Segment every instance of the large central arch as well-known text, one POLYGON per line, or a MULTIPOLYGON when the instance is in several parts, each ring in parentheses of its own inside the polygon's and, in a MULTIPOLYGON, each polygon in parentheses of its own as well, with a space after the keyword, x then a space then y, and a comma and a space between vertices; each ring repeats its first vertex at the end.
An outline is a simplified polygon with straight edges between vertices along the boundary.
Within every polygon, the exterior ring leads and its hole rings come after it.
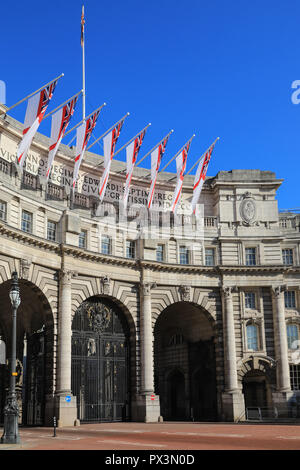
POLYGON ((84 301, 75 312, 72 325, 72 363, 71 386, 73 395, 76 396, 77 406, 77 418, 83 422, 105 422, 124 421, 129 419, 130 411, 130 329, 124 313, 117 303, 106 297, 93 296, 84 301))
POLYGON ((154 342, 155 386, 156 393, 160 395, 161 413, 165 420, 197 420, 214 421, 217 417, 216 364, 215 357, 215 335, 214 322, 210 314, 200 306, 190 302, 177 302, 165 308, 156 321, 154 332, 154 342))

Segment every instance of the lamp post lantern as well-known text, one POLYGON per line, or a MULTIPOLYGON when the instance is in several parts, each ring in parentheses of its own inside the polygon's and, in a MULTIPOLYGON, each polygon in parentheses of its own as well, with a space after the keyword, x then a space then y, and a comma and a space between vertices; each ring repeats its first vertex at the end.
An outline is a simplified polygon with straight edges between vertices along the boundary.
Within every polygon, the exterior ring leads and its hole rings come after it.
POLYGON ((17 444, 20 443, 20 439, 18 427, 18 417, 19 411, 15 389, 16 379, 16 328, 17 310, 21 301, 20 297, 17 272, 12 272, 12 282, 9 294, 12 306, 12 336, 11 359, 10 389, 6 400, 6 404, 4 408, 4 430, 1 439, 1 443, 17 444))

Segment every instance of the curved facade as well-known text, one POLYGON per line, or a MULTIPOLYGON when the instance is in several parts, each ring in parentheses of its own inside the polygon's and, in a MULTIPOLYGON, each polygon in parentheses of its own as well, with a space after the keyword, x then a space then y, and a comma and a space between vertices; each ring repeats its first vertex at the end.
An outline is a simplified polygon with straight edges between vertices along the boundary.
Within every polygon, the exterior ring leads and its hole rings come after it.
MULTIPOLYGON (((275 194, 282 182, 272 172, 256 170, 221 171, 214 177, 206 178, 196 218, 189 213, 194 177, 185 177, 180 209, 174 218, 169 211, 176 175, 169 173, 159 174, 154 209, 149 213, 146 209, 150 170, 137 168, 132 181, 128 213, 123 211, 121 201, 125 175, 123 162, 114 161, 104 201, 99 205, 97 188, 101 174, 98 155, 87 152, 80 170, 78 185, 74 194, 70 190, 75 149, 61 145, 53 167, 49 184, 45 183, 44 172, 48 151, 49 139, 39 133, 32 144, 22 175, 14 163, 17 146, 21 138, 22 125, 10 117, 1 115, 0 124, 0 335, 6 346, 7 358, 10 354, 11 310, 8 294, 12 272, 18 271, 21 294, 17 330, 17 360, 20 418, 25 424, 50 425, 55 415, 60 425, 72 425, 77 422, 136 420, 140 421, 175 420, 244 420, 251 407, 261 411, 274 409, 286 416, 295 412, 300 385, 299 359, 297 350, 300 322, 300 216, 296 214, 279 214, 275 194)), ((0 365, 0 390, 1 420, 7 384, 7 365, 0 365)))

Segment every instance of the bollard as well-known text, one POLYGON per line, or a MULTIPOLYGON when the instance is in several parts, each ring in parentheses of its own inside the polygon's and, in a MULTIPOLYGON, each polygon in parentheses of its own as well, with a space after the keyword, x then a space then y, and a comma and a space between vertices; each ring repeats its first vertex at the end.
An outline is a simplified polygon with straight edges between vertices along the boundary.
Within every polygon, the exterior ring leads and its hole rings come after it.
POLYGON ((53 433, 53 437, 56 437, 56 417, 53 417, 53 424, 54 428, 53 433))

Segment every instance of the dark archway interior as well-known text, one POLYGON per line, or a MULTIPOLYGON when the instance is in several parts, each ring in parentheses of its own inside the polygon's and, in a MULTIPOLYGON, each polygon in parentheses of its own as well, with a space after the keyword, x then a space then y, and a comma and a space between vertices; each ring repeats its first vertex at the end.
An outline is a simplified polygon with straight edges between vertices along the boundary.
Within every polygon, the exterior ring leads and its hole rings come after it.
POLYGON ((165 420, 210 420, 214 421, 217 416, 216 381, 216 374, 213 326, 209 314, 200 307, 188 302, 178 302, 165 309, 161 314, 156 323, 154 333, 155 381, 155 392, 160 395, 161 413, 165 420))
POLYGON ((245 408, 254 407, 259 407, 263 408, 271 405, 268 391, 269 385, 267 379, 265 375, 262 371, 256 370, 251 370, 244 376, 243 381, 243 390, 245 402, 245 408))
MULTIPOLYGON (((20 419, 20 423, 35 425, 44 425, 44 418, 45 396, 53 391, 53 316, 49 303, 41 290, 31 283, 21 279, 19 283, 21 303, 17 311, 17 335, 16 344, 17 368, 16 389, 18 400, 20 419)), ((3 422, 3 409, 9 384, 10 359, 11 355, 12 309, 9 293, 11 286, 10 280, 0 284, 0 334, 6 345, 6 364, 0 366, 0 421, 3 422)))

